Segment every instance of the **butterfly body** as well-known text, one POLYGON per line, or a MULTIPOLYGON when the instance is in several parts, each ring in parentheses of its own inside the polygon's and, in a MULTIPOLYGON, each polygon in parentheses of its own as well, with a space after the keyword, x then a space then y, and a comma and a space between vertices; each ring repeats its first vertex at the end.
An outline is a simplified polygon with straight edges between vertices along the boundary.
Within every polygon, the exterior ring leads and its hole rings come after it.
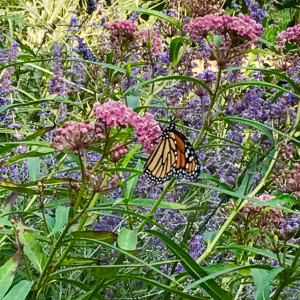
POLYGON ((145 165, 144 169, 147 179, 154 183, 161 183, 170 179, 174 176, 185 178, 196 178, 200 172, 200 166, 194 149, 187 139, 183 134, 176 130, 175 124, 171 122, 168 128, 165 129, 161 139, 148 159, 145 165))

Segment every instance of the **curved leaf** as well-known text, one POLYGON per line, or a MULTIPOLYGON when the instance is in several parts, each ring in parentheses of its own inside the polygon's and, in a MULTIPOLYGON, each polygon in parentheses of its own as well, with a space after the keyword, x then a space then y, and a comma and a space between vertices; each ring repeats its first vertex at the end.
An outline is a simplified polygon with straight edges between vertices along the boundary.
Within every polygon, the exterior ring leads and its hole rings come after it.
POLYGON ((9 300, 13 299, 22 300, 26 299, 27 296, 30 291, 33 284, 33 282, 32 281, 22 280, 12 288, 9 292, 3 299, 4 300, 9 300))
MULTIPOLYGON (((177 258, 181 259, 181 263, 184 267, 190 276, 191 275, 196 280, 209 275, 205 270, 194 261, 192 257, 177 244, 169 238, 163 234, 159 232, 152 230, 145 230, 149 233, 160 238, 172 252, 177 258)), ((232 299, 225 290, 222 289, 213 279, 209 279, 200 285, 213 299, 222 300, 230 300, 232 299)))
POLYGON ((130 87, 125 91, 124 95, 128 94, 130 92, 135 89, 140 88, 141 86, 156 82, 170 80, 181 80, 186 81, 193 82, 200 85, 205 88, 207 92, 211 95, 213 94, 209 87, 202 81, 197 79, 193 77, 184 76, 178 75, 171 75, 169 76, 159 77, 144 81, 136 84, 130 87))
POLYGON ((133 11, 158 17, 167 21, 183 32, 183 28, 182 27, 176 20, 169 16, 163 13, 159 12, 155 10, 145 9, 137 7, 121 7, 121 6, 117 8, 133 11))
POLYGON ((21 254, 21 250, 20 250, 14 254, 14 256, 9 259, 4 265, 0 267, 0 299, 4 299, 2 298, 10 287, 13 281, 15 274, 15 272, 18 266, 20 259, 21 254))

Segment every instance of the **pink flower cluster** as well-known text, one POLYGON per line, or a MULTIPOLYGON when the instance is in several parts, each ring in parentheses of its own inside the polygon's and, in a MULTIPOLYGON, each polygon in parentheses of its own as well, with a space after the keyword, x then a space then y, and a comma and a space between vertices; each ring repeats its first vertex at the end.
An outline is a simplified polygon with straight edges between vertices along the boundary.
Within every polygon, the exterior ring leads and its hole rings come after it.
POLYGON ((157 54, 161 52, 163 47, 158 35, 155 31, 151 30, 143 29, 138 34, 138 35, 143 46, 146 47, 148 46, 149 38, 151 37, 151 52, 155 54, 157 54), (150 33, 150 37, 149 36, 150 33))
POLYGON ((300 24, 295 25, 297 26, 289 27, 287 30, 283 31, 279 34, 278 33, 277 41, 277 45, 281 48, 285 47, 286 40, 292 43, 300 43, 300 24))
POLYGON ((217 16, 212 15, 208 15, 203 17, 198 17, 191 23, 185 25, 185 28, 194 40, 198 40, 207 36, 209 32, 214 30, 218 31, 222 34, 225 34, 226 32, 233 31, 240 36, 244 36, 250 38, 251 44, 258 43, 258 36, 263 33, 263 27, 248 16, 242 15, 235 17, 227 15, 217 16))
POLYGON ((120 144, 122 143, 119 143, 115 145, 111 150, 110 156, 110 160, 113 162, 117 162, 120 158, 120 156, 128 153, 128 150, 122 145, 120 144))
MULTIPOLYGON (((258 220, 263 227, 277 227, 281 224, 282 220, 282 211, 278 208, 274 208, 270 210, 263 212, 261 212, 269 206, 256 206, 250 207, 256 203, 252 201, 249 201, 245 207, 240 211, 243 215, 247 216, 251 214, 258 214, 257 217, 258 220)), ((261 201, 268 201, 275 197, 267 194, 263 194, 262 196, 256 197, 255 198, 261 201)), ((229 204, 229 205, 234 206, 234 201, 230 199, 229 204)))
POLYGON ((186 24, 185 28, 193 40, 198 41, 207 37, 209 33, 221 35, 223 39, 221 47, 209 41, 212 53, 219 64, 219 65, 228 62, 231 54, 237 54, 250 48, 254 44, 258 43, 258 36, 263 33, 263 26, 257 23, 248 16, 242 15, 235 17, 227 15, 223 15, 219 16, 215 15, 205 15, 207 16, 195 18, 190 24, 186 24))
POLYGON ((60 152, 64 151, 65 147, 75 152, 74 153, 78 154, 81 149, 85 149, 93 144, 94 140, 100 140, 105 138, 104 131, 106 125, 97 123, 95 124, 85 123, 73 121, 66 121, 62 128, 57 128, 55 131, 57 135, 54 138, 51 143, 50 146, 55 148, 55 151, 60 152))
POLYGON ((162 132, 159 123, 155 121, 152 115, 147 113, 146 112, 144 116, 140 116, 130 108, 125 106, 122 102, 111 100, 103 104, 99 103, 94 103, 94 113, 95 117, 100 119, 110 127, 118 126, 122 126, 129 125, 134 127, 137 134, 138 140, 144 147, 144 148, 147 153, 151 153, 153 151, 158 139, 162 136, 162 132))
POLYGON ((117 37, 132 37, 137 30, 137 25, 128 21, 117 21, 117 22, 110 24, 109 24, 107 28, 113 33, 111 34, 117 37))

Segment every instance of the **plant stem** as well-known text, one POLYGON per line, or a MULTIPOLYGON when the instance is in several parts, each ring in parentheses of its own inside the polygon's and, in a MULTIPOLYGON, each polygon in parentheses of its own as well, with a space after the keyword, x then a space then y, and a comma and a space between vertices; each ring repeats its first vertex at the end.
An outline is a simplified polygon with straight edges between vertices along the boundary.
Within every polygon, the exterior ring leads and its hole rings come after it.
MULTIPOLYGON (((209 245, 203 254, 197 259, 197 263, 199 264, 209 255, 210 255, 215 246, 226 229, 227 229, 231 222, 239 211, 248 203, 248 200, 243 200, 238 206, 238 207, 233 209, 232 213, 230 214, 225 222, 222 226, 213 240, 209 245)), ((265 184, 272 170, 277 158, 279 154, 279 150, 276 150, 274 154, 273 158, 265 175, 258 186, 257 186, 249 196, 250 197, 254 197, 260 190, 265 184)))
POLYGON ((200 132, 198 136, 193 145, 193 147, 197 149, 198 144, 199 144, 208 125, 209 120, 212 113, 213 108, 215 103, 217 99, 217 95, 218 89, 220 85, 221 80, 222 70, 220 66, 217 75, 216 83, 214 92, 212 96, 210 105, 208 111, 207 115, 203 124, 200 132))
MULTIPOLYGON (((147 217, 152 217, 152 216, 156 210, 167 193, 170 189, 176 179, 174 176, 169 182, 168 184, 163 191, 160 196, 155 203, 151 209, 147 217)), ((138 228, 138 232, 140 232, 143 228, 147 222, 148 221, 144 219, 138 228)))
POLYGON ((51 242, 54 243, 53 237, 51 236, 50 235, 50 230, 46 219, 44 205, 43 200, 41 198, 41 194, 40 196, 40 200, 41 208, 43 219, 45 226, 46 232, 47 232, 49 237, 50 237, 51 242))

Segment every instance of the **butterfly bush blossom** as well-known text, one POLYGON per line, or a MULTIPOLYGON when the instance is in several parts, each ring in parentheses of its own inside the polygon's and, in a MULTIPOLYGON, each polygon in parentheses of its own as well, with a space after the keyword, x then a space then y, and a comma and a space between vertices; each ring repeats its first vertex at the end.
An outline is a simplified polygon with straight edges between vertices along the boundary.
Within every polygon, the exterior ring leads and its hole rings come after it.
POLYGON ((56 135, 52 141, 50 145, 55 148, 55 151, 60 152, 64 151, 65 147, 75 152, 74 153, 78 154, 81 149, 85 149, 93 144, 94 140, 100 140, 105 138, 104 131, 104 125, 98 123, 94 124, 78 122, 74 121, 68 121, 60 128, 55 129, 56 135))
POLYGON ((248 16, 242 15, 235 17, 227 15, 218 16, 210 15, 205 15, 207 16, 195 18, 190 24, 186 24, 184 27, 194 41, 200 41, 205 38, 210 34, 220 35, 222 40, 221 44, 219 45, 215 42, 208 41, 212 53, 220 66, 222 66, 228 62, 232 56, 242 52, 248 49, 253 45, 258 43, 258 37, 263 33, 263 29, 262 25, 257 23, 248 16))
POLYGON ((144 147, 144 148, 147 153, 151 153, 162 134, 162 132, 158 122, 154 120, 154 118, 150 113, 145 113, 144 116, 140 116, 130 108, 125 106, 122 102, 111 100, 103 104, 99 103, 94 103, 94 114, 96 118, 100 119, 107 125, 111 127, 120 126, 124 126, 128 125, 133 126, 137 134, 138 140, 144 147))

